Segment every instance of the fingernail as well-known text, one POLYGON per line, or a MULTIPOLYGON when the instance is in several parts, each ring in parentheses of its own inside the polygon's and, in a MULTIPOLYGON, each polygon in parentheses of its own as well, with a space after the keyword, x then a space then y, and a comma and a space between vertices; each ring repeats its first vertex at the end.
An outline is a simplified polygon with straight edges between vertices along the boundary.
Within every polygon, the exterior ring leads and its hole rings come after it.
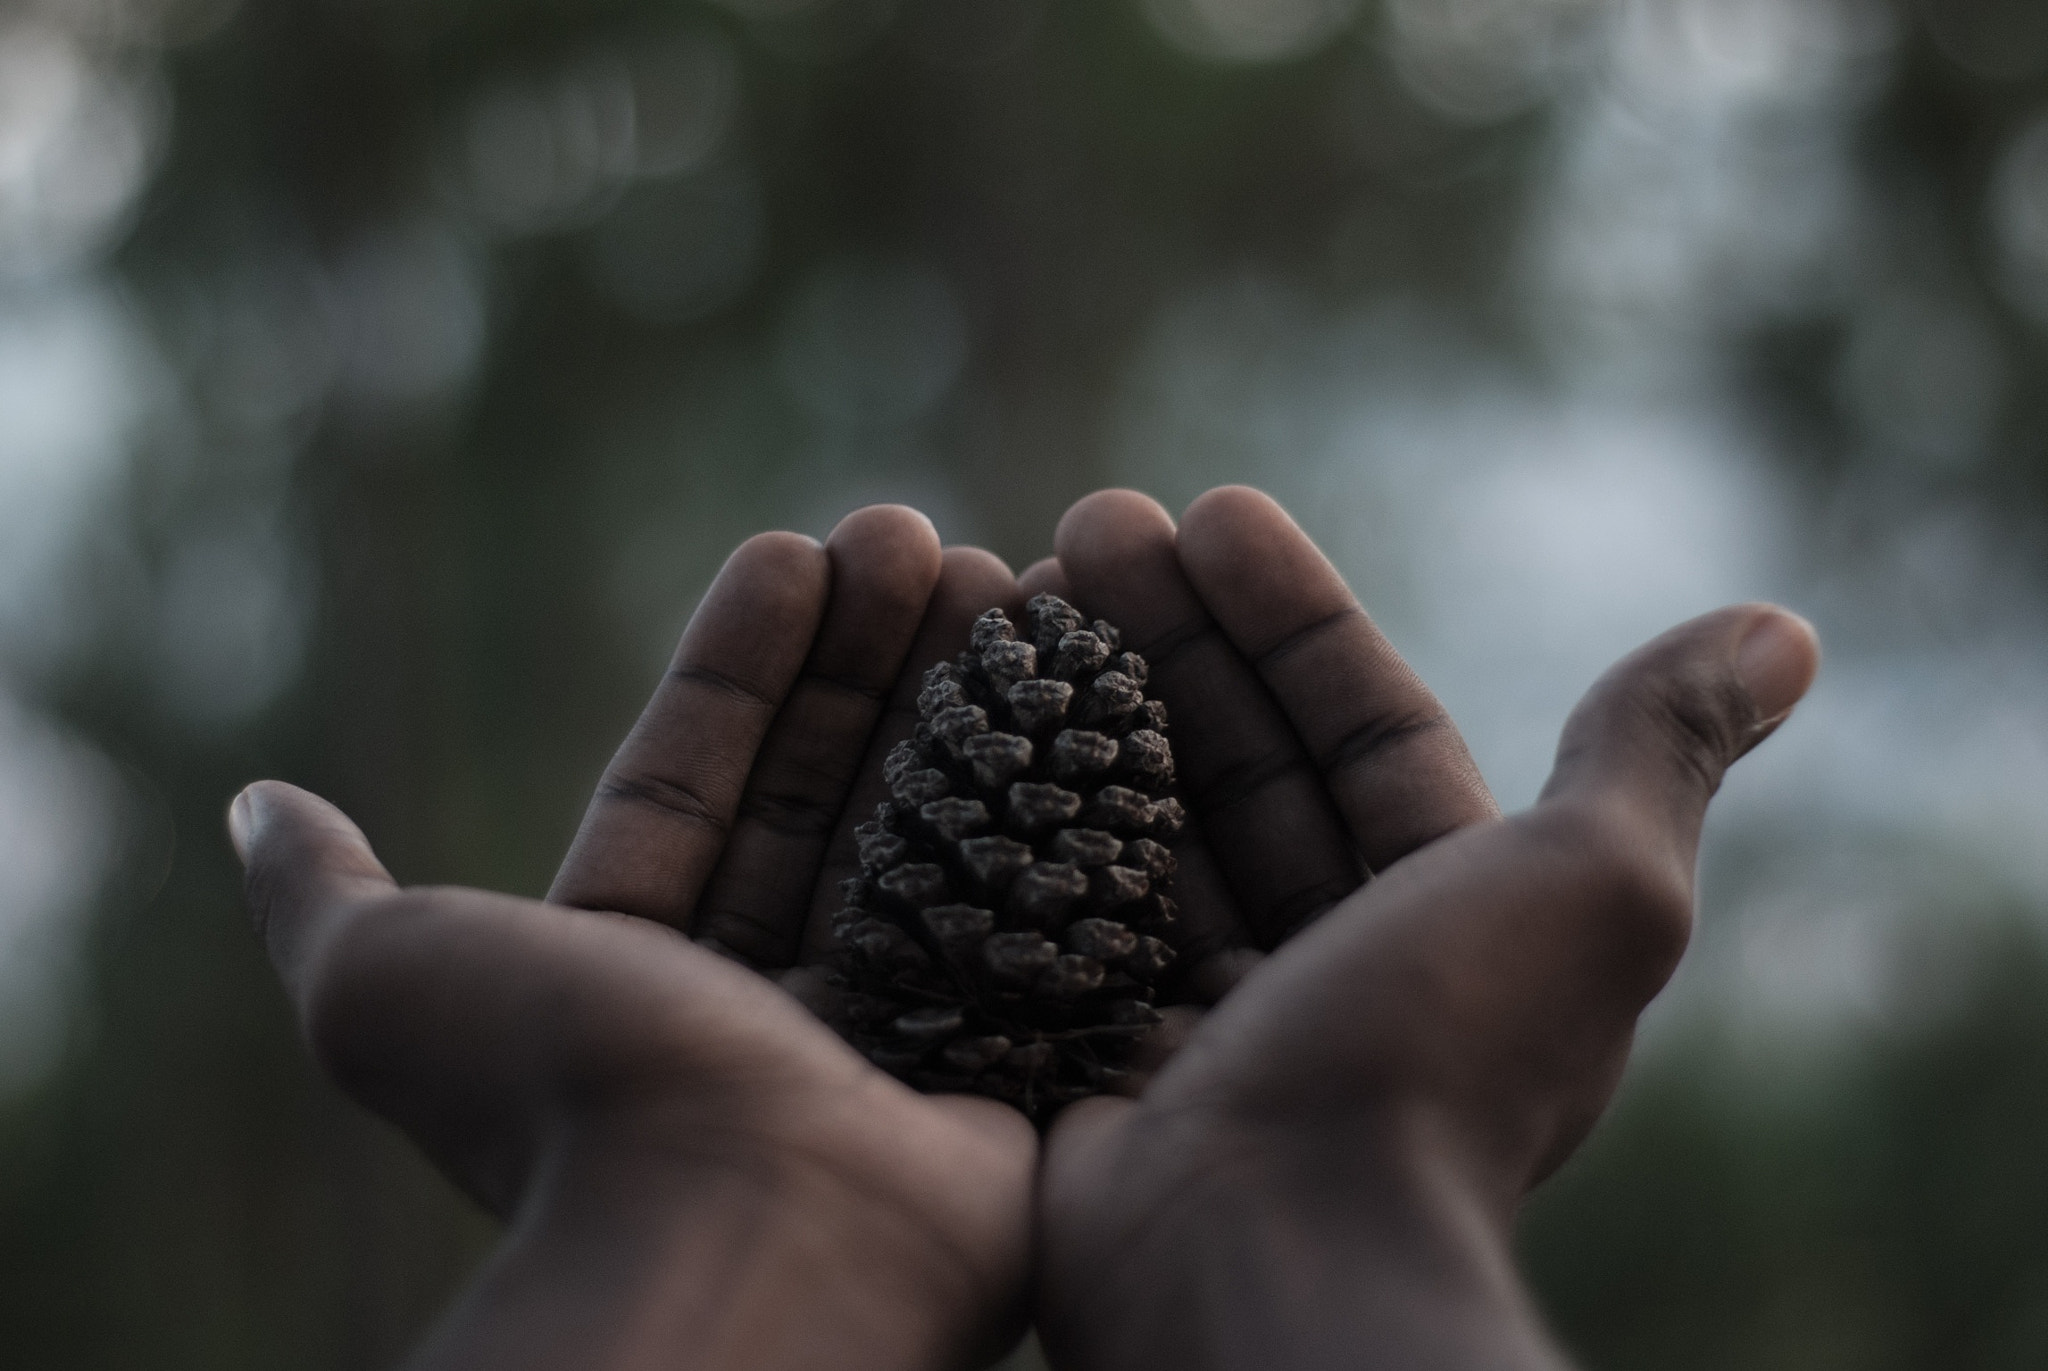
POLYGON ((1739 645, 1736 665, 1739 678, 1753 701, 1760 722, 1773 722, 1785 716, 1808 691, 1818 666, 1817 634, 1806 620, 1786 610, 1775 610, 1762 616, 1748 631, 1739 645))
POLYGON ((244 789, 232 801, 227 814, 227 825, 230 838, 239 859, 246 865, 254 829, 254 813, 248 790, 244 789))

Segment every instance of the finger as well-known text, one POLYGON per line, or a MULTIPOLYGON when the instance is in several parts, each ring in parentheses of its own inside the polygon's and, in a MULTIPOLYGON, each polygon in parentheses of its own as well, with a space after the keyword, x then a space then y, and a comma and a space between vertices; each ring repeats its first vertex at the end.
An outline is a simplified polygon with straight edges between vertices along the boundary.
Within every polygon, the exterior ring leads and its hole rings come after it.
POLYGON ((1017 577, 1021 592, 1027 601, 1038 594, 1050 594, 1062 599, 1072 599, 1072 588, 1064 570, 1056 557, 1047 557, 1034 563, 1017 577))
POLYGON ((1247 487, 1225 487, 1203 494, 1184 514, 1177 541, 1180 563, 1209 612, 1270 689, 1339 807, 1367 865, 1377 871, 1451 830, 1498 816, 1499 812, 1466 746, 1443 707, 1373 623, 1329 562, 1274 500, 1247 487))
POLYGON ((1199 826, 1190 822, 1170 844, 1176 867, 1166 892, 1176 905, 1175 917, 1164 936, 1175 955, 1174 974, 1162 986, 1165 1002, 1211 1005, 1224 995, 1242 972, 1245 959, 1260 955, 1251 947, 1253 937, 1241 916, 1239 903, 1199 826))
POLYGON ((888 794, 881 761, 895 744, 910 736, 918 721, 917 700, 925 670, 965 648, 972 622, 990 608, 1002 608, 1014 618, 1022 614, 1022 594, 1008 566, 992 554, 978 548, 956 547, 944 550, 940 573, 924 616, 858 772, 859 777, 829 846, 813 895, 800 960, 813 961, 827 954, 833 945, 830 929, 831 916, 844 907, 839 884, 860 870, 853 828, 870 818, 888 794))
MULTIPOLYGON (((1101 1345, 1116 1338, 1116 1320, 1100 1320, 1085 1313, 1105 1293, 1091 1283, 1066 1280, 1069 1272, 1098 1270, 1102 1251, 1113 1249, 1105 1238, 1128 1239, 1111 1218, 1127 1212, 1158 1213, 1190 1206, 1190 1196, 1170 1194, 1173 1152, 1160 1148, 1150 1165, 1139 1168, 1135 1183, 1149 1192, 1135 1197, 1122 1185, 1110 1206, 1103 1203, 1104 1180, 1116 1186, 1128 1170, 1129 1140, 1143 1110, 1133 1099, 1099 1095, 1070 1104, 1058 1113, 1045 1140, 1035 1198, 1040 1251, 1036 1260, 1040 1276, 1033 1291, 1035 1324, 1053 1364, 1061 1366, 1112 1364, 1101 1358, 1101 1345)), ((1166 1143, 1179 1143, 1168 1120, 1166 1143)))
POLYGON ((623 912, 682 927, 722 851, 759 746, 804 665, 824 611, 831 577, 828 555, 813 539, 775 532, 752 537, 731 555, 694 614, 662 683, 602 778, 549 897, 553 903, 623 912))
POLYGON ((759 751, 728 842, 690 924, 694 936, 715 941, 758 966, 787 966, 797 953, 828 842, 844 811, 856 774, 939 578, 942 556, 937 534, 926 516, 902 506, 875 506, 850 514, 824 544, 832 570, 830 599, 811 654, 759 751))
POLYGON ((311 965, 347 910, 397 888, 357 826, 331 804, 299 788, 275 781, 258 781, 237 794, 227 814, 230 835, 245 870, 245 893, 256 927, 294 1004, 304 1013, 311 965))
POLYGON ((1771 605, 1750 604, 1723 609, 1676 627, 1623 659, 1597 681, 1566 722, 1555 769, 1536 807, 1506 823, 1471 830, 1472 843, 1445 844, 1445 860, 1419 868, 1415 882, 1385 880, 1390 904, 1435 887, 1449 908, 1469 911, 1445 942, 1463 939, 1461 981, 1474 987, 1472 1015, 1506 1024, 1501 1041, 1537 1043, 1546 1016, 1563 1028, 1606 1011, 1628 1023, 1664 984, 1690 936, 1699 835, 1708 804, 1727 768, 1779 725, 1810 686, 1819 663, 1817 637, 1804 619, 1771 605))
MULTIPOLYGON (((434 996, 416 994, 388 964, 370 975, 362 971, 362 929, 399 898, 399 890, 356 825, 326 800, 279 781, 259 781, 244 789, 230 805, 227 826, 244 867, 246 896, 260 934, 316 1060, 350 1095, 409 1130, 459 1185, 494 1213, 507 1214, 525 1167, 524 1140, 511 1125, 483 1147, 447 1123, 474 1100, 486 1072, 463 1054, 446 1016, 432 1013, 434 996)), ((417 958, 412 970, 438 980, 445 995, 448 956, 417 958)), ((490 1063, 501 1066, 518 1054, 501 1039, 491 1044, 490 1063)), ((404 922, 416 928, 429 922, 415 917, 404 922)), ((459 1017, 463 1027, 477 1023, 472 1015, 459 1017)))
MULTIPOLYGON (((1109 1151, 1117 1145, 1135 1117, 1136 1106, 1131 1099, 1110 1095, 1099 1095, 1074 1102, 1058 1113, 1046 1137, 1039 1200, 1040 1213, 1069 1207, 1071 1200, 1066 1191, 1069 1184, 1080 1184, 1106 1170, 1109 1151)), ((1044 1225, 1049 1233, 1055 1225, 1044 1225)))
POLYGON ((1114 1088, 1116 1094, 1133 1098, 1141 1097, 1150 1081, 1185 1045, 1201 1023, 1203 1010, 1193 1005, 1181 1004, 1162 1007, 1161 1020, 1136 1041, 1123 1068, 1127 1074, 1114 1088))
POLYGON ((1534 809, 1503 822, 1471 826, 1403 862, 1318 926, 1266 961, 1209 1019, 1193 1046, 1162 1074, 1155 1090, 1226 1088, 1275 1118, 1299 1110, 1329 1111, 1333 1083, 1368 1082, 1382 1095, 1447 1101, 1524 1179, 1544 1175, 1583 1138, 1619 1080, 1636 1018, 1673 971, 1690 935, 1697 843, 1704 811, 1726 768, 1775 728, 1810 684, 1818 663, 1817 643, 1805 621, 1774 607, 1746 604, 1690 621, 1623 660, 1595 685, 1569 721, 1552 781, 1534 809), (1174 1069, 1200 1048, 1211 1053, 1209 1076, 1174 1069))
POLYGON ((1574 710, 1561 739, 1555 767, 1538 808, 1587 808, 1615 822, 1626 822, 1636 838, 1662 855, 1670 872, 1690 882, 1704 812, 1727 767, 1775 729, 1809 688, 1820 664, 1818 638, 1806 620, 1773 605, 1749 604, 1726 608, 1680 625, 1628 656, 1603 676, 1574 710))
POLYGON ((1211 618, 1179 565, 1172 520, 1157 503, 1133 491, 1105 491, 1080 500, 1062 519, 1055 538, 1056 551, 1081 606, 1120 627, 1128 643, 1151 664, 1149 691, 1167 704, 1180 783, 1257 942, 1268 947, 1357 887, 1363 877, 1350 838, 1301 743, 1264 684, 1211 618))

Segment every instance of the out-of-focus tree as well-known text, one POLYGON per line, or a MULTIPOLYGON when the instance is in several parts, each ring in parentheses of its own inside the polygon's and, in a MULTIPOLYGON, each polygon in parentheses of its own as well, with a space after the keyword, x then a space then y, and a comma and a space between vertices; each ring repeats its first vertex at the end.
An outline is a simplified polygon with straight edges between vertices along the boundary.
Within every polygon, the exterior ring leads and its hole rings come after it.
POLYGON ((1866 1041, 1822 1072, 1762 1089, 1707 1042, 1664 1061, 1532 1208, 1524 1244, 1564 1336, 1593 1368, 1953 1368, 1988 1371, 2037 1365, 2048 1342, 2048 1240, 2038 1220, 2048 1203, 2039 1162, 2048 1142, 2048 954, 2032 911, 1985 940, 1928 931, 1913 1021, 1866 1041))
MULTIPOLYGON (((1591 394, 1701 390, 1751 425, 1833 539, 1815 553, 1853 578, 1905 514, 1948 501, 2001 528, 2033 528, 2047 504, 2048 20, 2025 0, 607 0, 29 0, 0 19, 0 502, 34 511, 29 418, 97 409, 108 452, 31 601, 0 597, 3 684, 103 756, 110 858, 76 964, 77 1019, 55 1064, 0 1107, 0 1360, 24 1366, 359 1367, 393 1359, 490 1239, 485 1227, 395 1141, 315 1081, 240 916, 219 811, 246 778, 285 775, 347 806, 403 876, 540 892, 601 761, 637 705, 696 592, 737 537, 771 522, 815 531, 866 498, 910 499, 954 536, 1031 559, 1072 497, 1130 471, 1292 482, 1291 432, 1187 445, 1135 469, 1125 446, 1164 315, 1217 282, 1279 283, 1314 316, 1422 319, 1400 350, 1449 336, 1506 370, 1591 394), (108 379, 77 402, 34 378, 65 338, 108 379)), ((1598 1366, 2015 1365, 2048 1349, 2035 1245, 1997 1213, 2048 1218, 2021 1165, 2046 1088, 2027 957, 2013 957, 1958 1014, 1845 1074, 1805 1114, 1756 1116, 1739 1083, 1670 1051, 1543 1209, 1530 1248, 1564 1326, 1598 1366)), ((1278 323, 1229 356, 1285 371, 1297 339, 1278 323)), ((0 541, 26 550, 46 518, 0 512, 0 541)))

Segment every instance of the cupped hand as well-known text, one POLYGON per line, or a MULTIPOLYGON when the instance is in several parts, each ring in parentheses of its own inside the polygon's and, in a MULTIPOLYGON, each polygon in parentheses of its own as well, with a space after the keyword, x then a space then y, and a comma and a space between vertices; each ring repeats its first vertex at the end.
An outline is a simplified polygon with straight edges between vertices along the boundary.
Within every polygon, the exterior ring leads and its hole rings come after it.
POLYGON ((1810 683, 1818 652, 1805 623, 1768 605, 1739 606, 1684 624, 1623 661, 1597 684, 1568 722, 1553 779, 1532 811, 1501 820, 1443 711, 1373 627, 1329 566, 1275 504, 1251 491, 1225 489, 1196 502, 1178 531, 1154 503, 1123 491, 1090 497, 1062 522, 1058 563, 1032 569, 1025 582, 1070 592, 1088 611, 1117 619, 1153 665, 1153 690, 1168 703, 1196 841, 1182 846, 1183 901, 1206 970, 1189 981, 1193 999, 1223 993, 1203 1018, 1183 1009, 1183 1044, 1135 1100, 1093 1100, 1067 1110, 1051 1135, 1040 1188, 1039 1327, 1061 1368, 1392 1367, 1527 1369, 1562 1366, 1515 1276, 1509 1240, 1518 1202, 1581 1141, 1617 1083, 1638 1013, 1668 977, 1689 935, 1696 844, 1704 810, 1726 767, 1775 728, 1810 683))
POLYGON ((917 674, 962 643, 976 613, 1018 599, 1015 579, 986 553, 941 551, 928 521, 884 506, 849 516, 823 545, 788 534, 761 535, 737 550, 706 595, 650 705, 608 769, 546 903, 465 889, 398 887, 339 810, 280 782, 257 783, 237 798, 229 817, 257 920, 319 1060, 348 1091, 407 1131, 456 1182, 510 1222, 506 1243, 420 1357, 434 1367, 934 1367, 963 1365, 1016 1331, 1028 1261, 1036 1138, 1021 1116, 985 1100, 921 1096, 872 1069, 771 978, 818 955, 857 822, 879 787, 880 757, 913 720, 917 674))

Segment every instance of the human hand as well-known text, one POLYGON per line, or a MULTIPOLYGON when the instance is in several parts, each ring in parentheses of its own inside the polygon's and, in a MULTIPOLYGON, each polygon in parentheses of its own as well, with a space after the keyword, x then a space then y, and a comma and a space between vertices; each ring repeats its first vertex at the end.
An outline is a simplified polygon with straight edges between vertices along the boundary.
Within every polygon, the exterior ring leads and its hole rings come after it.
POLYGON ((452 1367, 935 1367, 960 1365, 1014 1333, 1028 1257, 1035 1137, 1021 1116, 987 1100, 920 1096, 871 1068, 771 980, 682 936, 711 937, 771 973, 796 963, 838 874, 826 849, 845 835, 891 737, 876 727, 892 697, 898 723, 925 664, 960 644, 975 613, 1016 598, 1014 579, 985 553, 941 552, 928 522, 906 509, 876 508, 849 516, 824 545, 783 533, 753 538, 732 556, 692 620, 667 676, 606 775, 546 904, 473 890, 397 887, 353 824, 326 802, 278 782, 257 783, 236 799, 229 818, 257 921, 318 1058, 347 1091, 406 1130, 457 1183, 510 1223, 505 1242, 421 1354, 421 1366, 452 1367))
POLYGON ((1441 709, 1372 627, 1328 565, 1270 500, 1228 489, 1198 500, 1178 532, 1156 504, 1119 491, 1083 500, 1061 525, 1058 563, 1025 576, 1121 623, 1172 713, 1176 753, 1202 846, 1182 850, 1182 902, 1208 946, 1210 988, 1228 992, 1135 1101, 1096 1099, 1068 1109, 1050 1136, 1041 1187, 1040 1328, 1055 1363, 1069 1368, 1320 1367, 1556 1368, 1563 1365, 1515 1276, 1509 1240, 1518 1202, 1582 1140, 1618 1081, 1637 1014, 1668 977, 1688 936, 1699 823, 1724 769, 1780 723, 1812 679, 1818 651, 1804 622, 1766 605, 1732 607, 1679 627, 1623 661, 1595 686, 1567 724, 1555 774, 1534 810, 1500 820, 1441 709), (1359 889, 1359 859, 1378 875, 1359 889), (1290 938, 1301 918, 1336 906, 1290 938))

